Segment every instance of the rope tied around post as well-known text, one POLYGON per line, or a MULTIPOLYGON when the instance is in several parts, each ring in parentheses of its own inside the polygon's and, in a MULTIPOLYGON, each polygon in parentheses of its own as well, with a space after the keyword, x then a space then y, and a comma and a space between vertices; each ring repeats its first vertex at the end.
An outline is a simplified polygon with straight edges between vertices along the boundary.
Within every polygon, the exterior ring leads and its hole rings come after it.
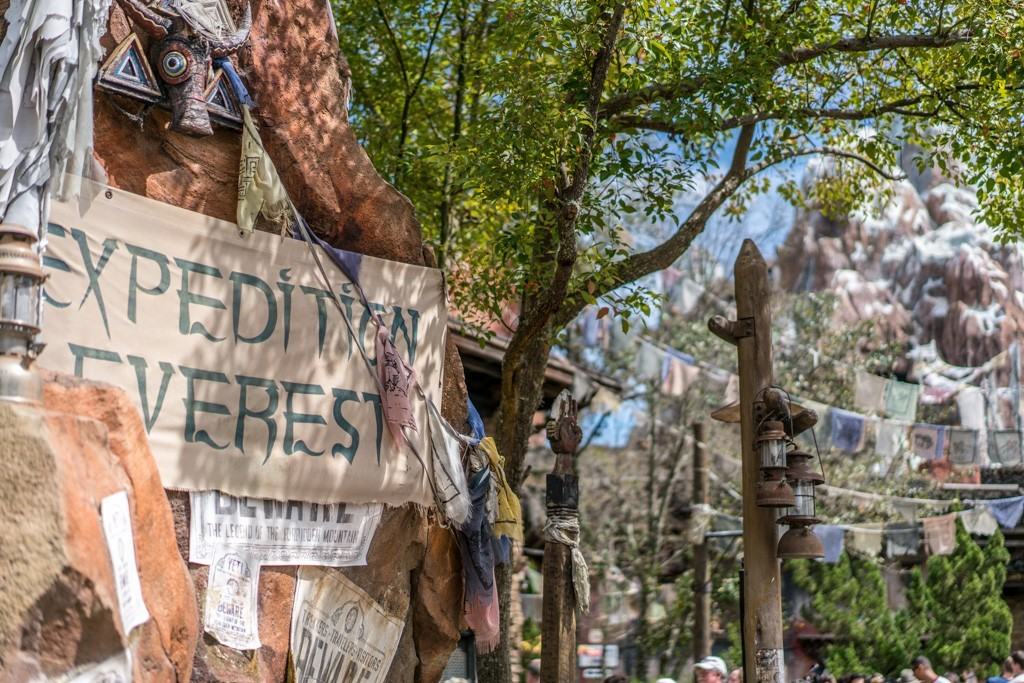
POLYGON ((590 600, 589 567, 579 547, 580 528, 578 511, 572 507, 553 505, 547 505, 547 520, 544 527, 544 537, 546 542, 558 543, 570 547, 572 559, 572 580, 577 608, 582 613, 589 612, 590 600))

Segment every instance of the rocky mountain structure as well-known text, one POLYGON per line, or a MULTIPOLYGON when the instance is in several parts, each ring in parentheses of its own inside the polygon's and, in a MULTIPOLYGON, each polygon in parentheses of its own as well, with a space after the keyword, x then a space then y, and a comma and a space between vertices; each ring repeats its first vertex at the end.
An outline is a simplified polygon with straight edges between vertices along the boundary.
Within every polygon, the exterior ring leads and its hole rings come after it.
POLYGON ((972 218, 978 202, 973 190, 957 186, 936 173, 926 172, 897 183, 884 206, 836 221, 814 210, 799 211, 785 243, 777 249, 777 274, 781 287, 788 291, 833 291, 840 300, 836 315, 844 324, 872 320, 879 339, 907 343, 908 350, 926 348, 935 347, 934 360, 960 367, 978 367, 1008 347, 1024 330, 1024 256, 1018 243, 1000 244, 990 229, 972 218))

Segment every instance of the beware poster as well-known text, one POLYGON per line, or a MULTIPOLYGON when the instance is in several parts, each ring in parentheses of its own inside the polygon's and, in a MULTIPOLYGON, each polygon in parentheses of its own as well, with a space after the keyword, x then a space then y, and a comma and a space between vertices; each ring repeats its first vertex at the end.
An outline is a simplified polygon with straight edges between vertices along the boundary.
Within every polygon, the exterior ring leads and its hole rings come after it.
POLYGON ((389 615, 377 602, 338 571, 316 567, 302 567, 298 572, 292 618, 291 653, 295 668, 295 678, 298 683, 330 683, 348 681, 363 683, 381 683, 385 681, 403 631, 404 619, 389 615))

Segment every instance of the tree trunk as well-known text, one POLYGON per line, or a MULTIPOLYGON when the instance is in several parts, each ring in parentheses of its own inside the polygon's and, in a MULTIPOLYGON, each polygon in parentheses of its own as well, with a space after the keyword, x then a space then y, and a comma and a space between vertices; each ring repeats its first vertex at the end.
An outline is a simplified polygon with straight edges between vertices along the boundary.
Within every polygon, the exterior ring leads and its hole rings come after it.
MULTIPOLYGON (((546 325, 541 334, 525 342, 524 352, 511 359, 507 357, 502 370, 502 397, 497 428, 496 442, 506 461, 505 470, 510 485, 517 495, 520 491, 528 439, 532 431, 532 418, 541 401, 544 375, 551 346, 550 328, 546 325)), ((479 680, 483 683, 512 683, 511 666, 510 610, 512 567, 498 566, 496 573, 500 610, 501 640, 495 652, 479 657, 479 680)))

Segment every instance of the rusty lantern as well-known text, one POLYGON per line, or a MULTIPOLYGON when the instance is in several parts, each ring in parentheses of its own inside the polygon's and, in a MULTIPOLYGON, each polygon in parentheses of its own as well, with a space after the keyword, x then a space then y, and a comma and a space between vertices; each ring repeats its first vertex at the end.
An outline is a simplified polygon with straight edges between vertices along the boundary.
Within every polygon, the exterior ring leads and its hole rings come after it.
POLYGON ((42 282, 45 278, 35 246, 37 237, 34 231, 19 225, 0 223, 0 400, 36 402, 40 399, 41 387, 38 377, 29 367, 38 349, 35 339, 40 330, 40 302, 42 282))
POLYGON ((779 541, 777 555, 780 559, 819 558, 824 556, 824 549, 820 539, 812 532, 812 526, 820 522, 816 515, 815 486, 824 483, 824 479, 819 472, 811 468, 812 454, 797 449, 787 454, 790 465, 786 472, 786 476, 792 483, 795 501, 793 506, 777 521, 790 527, 779 541))
POLYGON ((787 464, 786 450, 787 446, 786 434, 782 423, 777 421, 765 421, 759 430, 755 442, 755 448, 759 457, 759 466, 762 476, 757 486, 756 495, 756 502, 759 507, 786 508, 794 505, 794 492, 786 480, 787 464))

